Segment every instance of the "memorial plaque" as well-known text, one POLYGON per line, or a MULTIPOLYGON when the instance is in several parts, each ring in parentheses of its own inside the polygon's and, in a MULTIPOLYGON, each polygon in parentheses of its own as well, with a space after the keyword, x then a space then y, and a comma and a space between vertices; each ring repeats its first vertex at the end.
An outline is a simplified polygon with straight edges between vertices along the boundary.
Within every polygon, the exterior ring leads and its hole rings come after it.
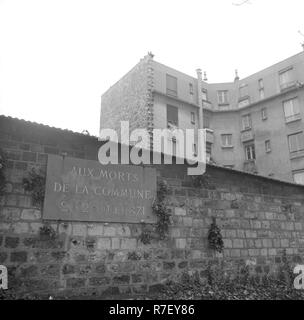
POLYGON ((152 211, 152 204, 156 194, 156 172, 155 168, 137 166, 133 165, 102 165, 97 161, 79 159, 54 155, 48 155, 46 186, 43 215, 43 219, 78 221, 121 222, 126 222, 137 223, 142 221, 149 222, 156 222, 156 218, 152 211))

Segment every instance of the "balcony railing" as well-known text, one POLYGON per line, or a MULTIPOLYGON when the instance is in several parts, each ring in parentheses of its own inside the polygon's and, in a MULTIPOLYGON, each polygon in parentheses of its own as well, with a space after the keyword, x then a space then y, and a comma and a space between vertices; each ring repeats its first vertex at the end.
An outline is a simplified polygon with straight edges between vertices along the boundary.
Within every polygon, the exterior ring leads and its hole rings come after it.
POLYGON ((285 117, 286 124, 287 123, 299 120, 301 119, 301 115, 299 114, 295 114, 287 117, 285 117))
POLYGON ((283 91, 296 86, 297 82, 298 81, 288 81, 290 82, 280 84, 280 90, 283 91))
POLYGON ((247 172, 254 173, 258 173, 257 168, 255 160, 248 160, 244 162, 243 166, 243 170, 247 172))
POLYGON ((209 129, 206 129, 206 142, 213 143, 214 143, 214 139, 213 130, 209 129))
POLYGON ((251 129, 246 131, 241 132, 241 142, 244 142, 249 141, 254 139, 254 134, 252 130, 251 129))

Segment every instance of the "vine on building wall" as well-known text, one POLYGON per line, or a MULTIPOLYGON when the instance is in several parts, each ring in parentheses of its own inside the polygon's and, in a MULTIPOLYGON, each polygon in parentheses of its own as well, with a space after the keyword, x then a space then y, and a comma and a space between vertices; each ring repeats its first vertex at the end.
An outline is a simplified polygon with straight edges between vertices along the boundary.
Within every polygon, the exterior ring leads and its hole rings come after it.
POLYGON ((169 225, 171 224, 171 215, 166 205, 165 200, 168 190, 167 186, 164 182, 160 182, 158 185, 157 195, 155 200, 152 206, 153 213, 157 216, 157 222, 154 226, 146 223, 142 223, 142 232, 139 237, 140 241, 144 244, 149 244, 152 239, 163 240, 167 238, 169 229, 169 225))
POLYGON ((39 233, 41 238, 54 239, 56 237, 56 233, 54 229, 49 225, 48 224, 45 224, 41 227, 40 228, 39 233))
POLYGON ((32 197, 33 205, 36 206, 42 207, 43 201, 44 201, 45 189, 45 184, 46 180, 45 179, 45 175, 39 170, 32 168, 32 169, 29 173, 28 177, 23 179, 23 186, 25 190, 26 191, 30 192, 32 197))
POLYGON ((205 173, 203 175, 193 176, 192 177, 192 182, 194 187, 196 188, 213 189, 214 189, 214 187, 211 181, 211 178, 209 174, 205 173))
POLYGON ((216 223, 216 220, 213 216, 212 221, 210 228, 208 232, 208 240, 209 248, 216 251, 220 253, 223 251, 224 245, 224 244, 220 228, 219 227, 216 223))
POLYGON ((4 171, 6 167, 7 162, 3 151, 4 150, 0 149, 0 196, 4 194, 5 189, 6 181, 4 173, 4 171))

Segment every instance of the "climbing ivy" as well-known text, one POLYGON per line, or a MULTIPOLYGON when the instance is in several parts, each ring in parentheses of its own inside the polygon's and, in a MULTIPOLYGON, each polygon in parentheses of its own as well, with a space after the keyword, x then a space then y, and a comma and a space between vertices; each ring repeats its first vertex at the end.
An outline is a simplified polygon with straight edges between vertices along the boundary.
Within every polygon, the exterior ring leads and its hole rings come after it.
POLYGON ((163 240, 167 238, 169 229, 169 225, 171 224, 171 215, 166 205, 165 200, 168 190, 167 185, 163 182, 158 183, 158 188, 156 198, 152 206, 153 213, 157 216, 157 223, 153 226, 142 222, 142 232, 139 237, 140 241, 144 244, 149 244, 152 239, 163 240))
POLYGON ((196 188, 213 189, 214 189, 214 185, 212 184, 210 175, 206 173, 202 174, 204 175, 193 176, 192 179, 193 186, 196 188))
POLYGON ((216 223, 216 219, 214 218, 213 217, 212 222, 210 228, 208 232, 208 240, 209 248, 216 251, 220 253, 223 251, 224 245, 220 229, 216 223))
POLYGON ((32 169, 29 173, 28 177, 23 179, 23 186, 25 190, 26 191, 30 192, 32 197, 33 205, 41 207, 43 203, 44 199, 45 191, 45 175, 39 170, 32 168, 32 169))
POLYGON ((4 194, 5 189, 6 181, 4 173, 5 167, 6 169, 7 162, 3 151, 0 148, 0 196, 4 194))

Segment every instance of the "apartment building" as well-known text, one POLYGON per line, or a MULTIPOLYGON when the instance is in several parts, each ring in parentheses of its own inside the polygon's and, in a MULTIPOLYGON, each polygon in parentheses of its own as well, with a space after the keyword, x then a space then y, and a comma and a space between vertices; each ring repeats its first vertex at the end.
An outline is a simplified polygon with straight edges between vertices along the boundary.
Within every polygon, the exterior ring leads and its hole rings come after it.
MULTIPOLYGON (((227 83, 209 83, 205 78, 201 80, 201 73, 198 69, 197 77, 193 77, 155 61, 151 53, 144 57, 134 68, 102 95, 101 103, 100 128, 113 128, 119 130, 121 120, 129 120, 131 128, 146 128, 150 130, 157 128, 177 127, 182 129, 203 127, 207 129, 207 158, 218 165, 233 169, 242 170, 287 181, 293 181, 304 185, 304 51, 297 54, 243 79, 236 74, 234 81, 227 83), (201 107, 203 112, 199 118, 201 107)), ((198 147, 194 145, 194 151, 198 147)))

